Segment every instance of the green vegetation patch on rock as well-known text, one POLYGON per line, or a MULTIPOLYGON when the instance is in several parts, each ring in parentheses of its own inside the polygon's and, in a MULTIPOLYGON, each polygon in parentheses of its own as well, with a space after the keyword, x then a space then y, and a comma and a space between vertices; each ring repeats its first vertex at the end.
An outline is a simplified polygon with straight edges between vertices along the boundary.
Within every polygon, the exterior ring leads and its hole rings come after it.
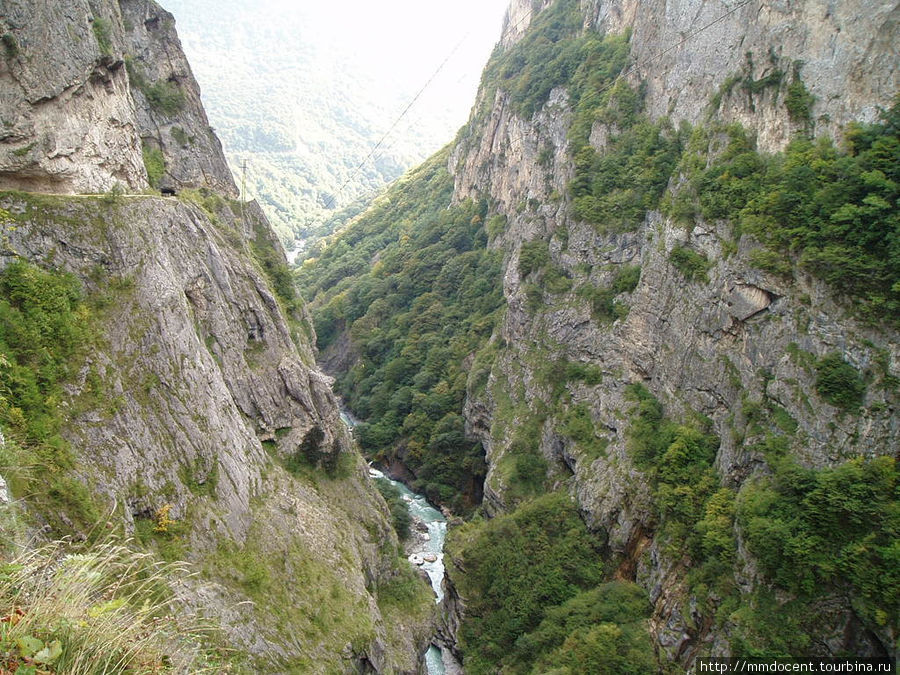
POLYGON ((164 157, 160 149, 156 148, 145 143, 142 147, 142 155, 145 168, 150 186, 155 188, 159 187, 160 182, 164 176, 166 170, 164 157))
POLYGON ((738 521, 746 533, 748 545, 769 577, 779 586, 794 593, 810 596, 820 591, 821 586, 840 587, 850 585, 858 595, 865 612, 880 625, 886 625, 892 616, 894 625, 900 612, 900 574, 898 540, 900 525, 895 492, 898 485, 897 461, 890 456, 871 459, 856 458, 831 468, 816 470, 803 468, 786 460, 777 465, 774 476, 760 479, 742 489, 738 505, 738 521))
POLYGON ((686 575, 690 589, 705 609, 721 621, 734 622, 738 628, 732 640, 736 656, 786 656, 811 653, 816 618, 809 608, 836 595, 850 595, 854 609, 870 626, 895 630, 900 606, 898 568, 897 461, 889 457, 851 459, 835 466, 819 469, 803 468, 785 454, 781 436, 769 436, 766 455, 772 473, 745 482, 738 492, 721 485, 712 464, 716 443, 697 423, 679 424, 667 419, 658 400, 641 385, 632 385, 628 395, 634 401, 627 445, 636 464, 650 476, 664 546, 675 556, 689 555, 694 568, 686 575), (763 589, 743 594, 734 580, 738 531, 768 582, 788 594, 776 598, 763 589))
POLYGON ((17 259, 0 271, 0 416, 8 441, 0 450, 0 472, 11 482, 14 495, 27 495, 29 501, 60 534, 71 532, 72 526, 84 532, 98 520, 97 508, 84 482, 74 477, 75 459, 62 435, 62 412, 59 407, 63 384, 74 377, 94 338, 94 314, 84 299, 80 283, 74 276, 60 271, 47 270, 17 259))
POLYGON ((680 245, 672 249, 669 255, 669 260, 687 280, 698 282, 708 282, 707 272, 712 265, 704 253, 696 251, 686 246, 680 245))
POLYGON ((616 298, 622 294, 631 292, 636 288, 640 280, 641 270, 640 266, 625 266, 616 272, 610 284, 604 288, 588 285, 581 286, 577 292, 578 296, 589 302, 593 319, 599 324, 608 324, 618 319, 626 317, 628 313, 628 305, 616 298))
POLYGON ((818 360, 816 364, 817 377, 816 382, 816 390, 824 399, 833 405, 848 410, 856 410, 861 406, 866 390, 865 384, 858 370, 848 363, 837 353, 831 353, 818 360))
POLYGON ((465 576, 451 575, 467 607, 460 635, 466 671, 474 674, 499 672, 520 673, 544 672, 552 665, 566 673, 587 672, 610 673, 618 672, 651 673, 656 671, 645 620, 651 610, 645 594, 634 585, 618 582, 606 583, 601 555, 603 542, 588 531, 568 496, 554 492, 521 505, 514 513, 483 522, 475 521, 451 532, 447 548, 456 568, 465 569, 465 576), (634 657, 631 670, 616 670, 634 657), (597 671, 592 665, 603 663, 597 671))
POLYGON ((99 17, 95 17, 92 22, 92 29, 101 55, 108 56, 112 56, 112 36, 111 38, 112 25, 109 20, 99 17))
POLYGON ((125 61, 130 82, 145 96, 151 108, 165 116, 171 117, 183 110, 186 104, 186 99, 184 91, 176 81, 160 80, 153 82, 149 81, 140 62, 128 56, 125 61))
POLYGON ((694 130, 678 169, 687 180, 667 204, 668 213, 691 221, 698 214, 708 219, 729 219, 735 227, 738 238, 744 232, 759 238, 776 255, 757 255, 753 260, 763 268, 787 277, 794 265, 809 271, 854 300, 854 310, 869 322, 895 325, 900 314, 900 242, 896 234, 900 225, 900 169, 900 102, 896 102, 877 124, 850 124, 845 131, 842 147, 837 149, 830 139, 795 138, 783 153, 767 156, 758 153, 743 129, 735 125, 694 130))
POLYGON ((512 47, 506 48, 499 44, 483 72, 481 88, 485 107, 481 114, 486 114, 494 101, 494 94, 498 88, 508 93, 514 109, 527 119, 547 101, 553 88, 566 84, 590 51, 591 37, 582 35, 583 18, 577 0, 561 0, 536 16, 526 35, 512 47))

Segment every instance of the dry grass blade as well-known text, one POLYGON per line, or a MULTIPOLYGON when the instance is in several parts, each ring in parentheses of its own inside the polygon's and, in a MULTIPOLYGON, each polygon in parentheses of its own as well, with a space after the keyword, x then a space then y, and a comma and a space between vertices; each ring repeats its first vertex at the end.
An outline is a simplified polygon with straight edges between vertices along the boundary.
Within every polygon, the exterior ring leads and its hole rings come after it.
POLYGON ((133 675, 168 672, 184 673, 221 672, 221 667, 213 669, 208 666, 203 627, 199 621, 186 619, 176 611, 167 589, 172 580, 189 576, 185 563, 156 563, 150 554, 133 551, 120 542, 109 540, 96 545, 86 552, 70 553, 63 541, 27 551, 0 567, 0 672, 15 672, 22 666, 27 673, 65 673, 91 675, 126 672, 133 675))

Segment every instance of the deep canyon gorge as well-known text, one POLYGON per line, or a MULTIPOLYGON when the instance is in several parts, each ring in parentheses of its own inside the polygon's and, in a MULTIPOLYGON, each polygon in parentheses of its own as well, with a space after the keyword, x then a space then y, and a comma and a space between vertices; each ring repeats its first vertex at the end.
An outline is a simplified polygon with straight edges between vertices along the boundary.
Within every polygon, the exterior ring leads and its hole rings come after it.
POLYGON ((19 672, 423 673, 434 644, 464 673, 692 673, 700 656, 896 658, 900 608, 900 512, 897 501, 900 274, 900 114, 896 1, 513 0, 467 123, 444 149, 397 181, 292 268, 262 208, 242 197, 206 115, 172 15, 152 0, 3 0, 0 10, 0 502, 0 671, 19 672), (404 548, 408 501, 384 488, 372 464, 429 500, 447 533, 438 598, 404 548), (63 587, 86 604, 66 617, 35 598, 64 596, 63 587), (352 431, 341 419, 343 404, 356 417, 352 431), (136 626, 132 639, 113 620, 136 626), (121 582, 88 586, 107 575, 121 582))

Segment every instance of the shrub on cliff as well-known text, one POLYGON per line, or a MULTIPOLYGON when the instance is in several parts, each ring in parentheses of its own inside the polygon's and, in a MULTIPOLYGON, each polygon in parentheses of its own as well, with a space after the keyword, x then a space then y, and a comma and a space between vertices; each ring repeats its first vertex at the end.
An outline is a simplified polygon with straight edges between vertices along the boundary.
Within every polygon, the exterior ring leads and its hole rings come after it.
POLYGON ((866 389, 865 384, 856 368, 848 363, 837 353, 831 353, 819 360, 816 365, 817 374, 816 387, 817 392, 827 401, 833 405, 848 410, 856 410, 862 404, 866 389))
POLYGON ((386 502, 390 511, 392 524, 400 540, 404 541, 408 539, 410 535, 410 529, 412 521, 407 504, 403 500, 399 489, 386 480, 376 480, 375 484, 377 488, 386 502))
MULTIPOLYGON (((551 632, 549 628, 535 638, 527 648, 521 637, 536 630, 552 608, 563 605, 581 592, 595 587, 603 581, 603 566, 600 556, 601 542, 588 532, 569 497, 560 493, 552 493, 525 503, 512 514, 499 516, 485 523, 472 523, 455 532, 448 543, 448 552, 467 573, 455 581, 467 603, 466 617, 461 632, 466 668, 471 673, 496 672, 500 664, 511 668, 510 672, 529 672, 526 662, 561 645, 562 640, 543 634, 551 632)), ((591 623, 580 622, 562 635, 563 640, 574 629, 591 623)))

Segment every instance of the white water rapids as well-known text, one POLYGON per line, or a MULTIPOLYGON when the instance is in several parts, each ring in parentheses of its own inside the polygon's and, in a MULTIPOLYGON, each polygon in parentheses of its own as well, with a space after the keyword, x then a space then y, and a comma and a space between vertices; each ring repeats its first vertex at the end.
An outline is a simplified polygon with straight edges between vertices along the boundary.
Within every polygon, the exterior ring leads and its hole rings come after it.
MULTIPOLYGON (((403 483, 393 480, 380 471, 370 467, 370 475, 377 480, 387 481, 398 489, 408 508, 413 521, 411 530, 415 530, 417 520, 426 524, 428 537, 423 541, 417 532, 412 531, 410 536, 414 538, 418 536, 419 545, 414 548, 410 560, 416 558, 416 563, 429 553, 435 556, 434 562, 423 561, 419 566, 426 571, 436 596, 437 604, 444 598, 441 585, 444 575, 443 549, 447 528, 446 520, 441 512, 428 503, 424 496, 414 493, 403 483)), ((445 668, 440 648, 432 645, 425 656, 428 675, 445 675, 445 668)), ((348 413, 342 411, 341 418, 351 431, 358 422, 348 413)))

